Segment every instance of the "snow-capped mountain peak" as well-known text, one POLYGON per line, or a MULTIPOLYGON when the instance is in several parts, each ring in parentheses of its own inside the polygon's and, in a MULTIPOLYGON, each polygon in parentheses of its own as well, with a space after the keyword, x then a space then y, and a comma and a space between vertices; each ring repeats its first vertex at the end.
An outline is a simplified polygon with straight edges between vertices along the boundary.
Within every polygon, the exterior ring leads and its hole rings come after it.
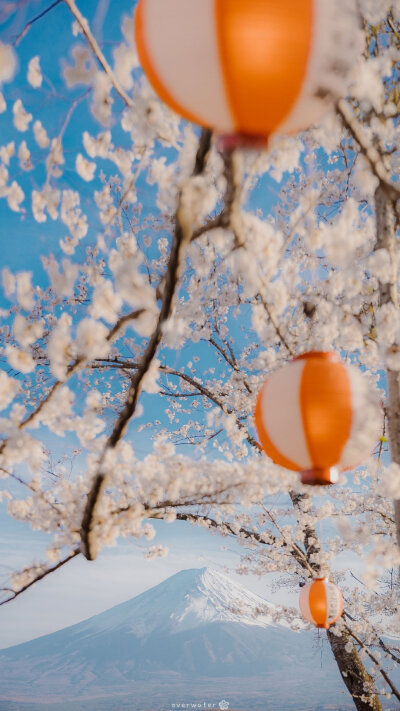
POLYGON ((112 629, 122 629, 139 637, 146 637, 154 631, 174 633, 195 628, 205 623, 224 622, 232 622, 265 628, 274 624, 274 607, 261 598, 219 572, 208 568, 183 570, 142 594, 80 624, 80 628, 85 627, 88 633, 100 632, 112 629))
POLYGON ((177 583, 181 577, 189 581, 192 576, 190 590, 184 595, 182 609, 171 614, 170 619, 182 629, 189 629, 205 622, 227 621, 266 627, 273 624, 273 607, 264 600, 228 578, 221 573, 204 567, 203 569, 182 571, 185 575, 177 574, 177 583))

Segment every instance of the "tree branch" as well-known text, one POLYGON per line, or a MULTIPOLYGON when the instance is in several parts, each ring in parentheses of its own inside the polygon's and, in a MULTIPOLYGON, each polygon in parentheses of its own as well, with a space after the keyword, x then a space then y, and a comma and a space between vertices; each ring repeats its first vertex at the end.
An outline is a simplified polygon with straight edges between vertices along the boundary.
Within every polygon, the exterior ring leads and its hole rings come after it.
POLYGON ((191 241, 194 241, 205 233, 217 228, 229 228, 231 224, 233 210, 240 186, 235 174, 234 157, 234 152, 231 150, 225 150, 222 155, 224 163, 224 173, 226 181, 226 185, 225 194, 223 200, 223 208, 220 213, 193 232, 191 241))
POLYGON ((380 663, 376 657, 372 654, 367 645, 365 645, 359 637, 352 631, 350 627, 346 623, 345 627, 350 635, 365 651, 371 660, 376 666, 378 670, 390 688, 394 696, 400 701, 400 693, 394 685, 385 671, 380 665, 380 663))
POLYGON ((133 102, 121 86, 99 46, 90 28, 88 21, 82 14, 78 8, 74 0, 64 0, 78 23, 92 50, 98 61, 107 75, 109 77, 114 88, 127 106, 129 107, 133 107, 133 102))
MULTIPOLYGON (((0 602, 0 606, 12 601, 28 589, 38 582, 65 565, 81 553, 80 548, 76 548, 67 557, 58 562, 55 566, 48 568, 35 577, 32 581, 23 586, 18 590, 12 593, 9 597, 4 600, 0 602)), ((9 588, 3 588, 3 590, 9 591, 9 588)))
POLYGON ((12 42, 13 46, 18 46, 20 42, 28 32, 31 26, 37 21, 42 18, 63 1, 61 0, 56 0, 53 3, 37 15, 28 21, 22 30, 12 42))
MULTIPOLYGON (((265 540, 264 535, 253 531, 249 531, 241 526, 236 530, 227 522, 219 522, 207 516, 188 513, 176 512, 176 520, 187 521, 197 523, 206 523, 217 530, 225 529, 231 535, 236 537, 240 534, 246 538, 264 545, 274 545, 278 540, 272 534, 268 534, 270 540, 265 540)), ((296 543, 290 544, 284 539, 278 543, 283 547, 288 549, 302 569, 309 569, 309 566, 302 550, 298 547, 296 543)))
POLYGON ((275 330, 277 335, 285 347, 289 354, 293 357, 295 356, 295 353, 287 341, 280 328, 279 324, 276 319, 270 307, 265 300, 261 294, 256 295, 261 302, 275 330))
POLYGON ((400 197, 400 189, 391 182, 389 175, 381 156, 378 150, 369 143, 362 126, 345 100, 341 99, 337 104, 337 111, 341 118, 343 123, 359 146, 362 153, 368 161, 374 174, 378 179, 387 196, 392 200, 397 201, 400 197))
MULTIPOLYGON (((106 475, 103 469, 105 456, 108 451, 114 449, 118 444, 135 412, 143 381, 152 363, 162 338, 162 330, 171 313, 175 292, 178 284, 181 260, 188 237, 181 221, 181 197, 180 195, 175 218, 175 229, 169 257, 161 306, 157 325, 149 341, 136 372, 132 377, 126 401, 109 437, 99 463, 99 467, 88 495, 87 501, 81 525, 82 552, 88 560, 93 560, 95 556, 93 533, 93 526, 96 516, 97 508, 106 484, 106 475)), ((201 174, 204 170, 211 143, 211 131, 203 130, 200 139, 193 173, 193 177, 201 174)))
MULTIPOLYGON (((399 297, 397 287, 398 270, 397 259, 395 204, 393 198, 388 195, 385 187, 380 184, 377 189, 375 196, 376 218, 376 244, 375 249, 385 249, 390 257, 390 269, 388 273, 386 283, 379 282, 379 305, 392 304, 398 311, 399 303, 399 297)), ((392 461, 400 465, 400 381, 399 372, 386 366, 388 389, 387 418, 388 424, 390 450, 392 461)), ((400 548, 400 500, 394 500, 394 509, 395 527, 398 547, 400 548)), ((396 353, 400 348, 400 344, 394 342, 391 347, 396 353)))
POLYGON ((327 636, 335 659, 342 676, 343 681, 351 696, 357 711, 382 711, 382 707, 374 681, 364 665, 354 645, 351 645, 351 650, 347 647, 350 632, 347 628, 339 630, 340 634, 335 634, 335 625, 327 631, 327 636))

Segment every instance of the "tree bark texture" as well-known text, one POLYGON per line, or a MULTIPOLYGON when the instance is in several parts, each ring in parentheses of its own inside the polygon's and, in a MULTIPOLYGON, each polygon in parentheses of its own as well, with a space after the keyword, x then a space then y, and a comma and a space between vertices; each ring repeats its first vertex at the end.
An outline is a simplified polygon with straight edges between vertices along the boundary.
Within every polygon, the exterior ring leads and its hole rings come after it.
POLYGON ((375 684, 372 678, 365 667, 356 649, 353 644, 350 652, 346 650, 346 646, 350 639, 348 632, 343 631, 340 638, 333 631, 328 630, 327 635, 333 653, 344 683, 353 699, 357 711, 382 711, 382 706, 378 696, 375 684))
MULTIPOLYGON (((390 257, 391 268, 388 274, 388 282, 380 284, 380 307, 391 302, 398 310, 399 302, 397 284, 396 222, 396 205, 383 186, 379 184, 375 196, 376 218, 376 249, 386 249, 390 257)), ((400 466, 400 372, 387 368, 387 385, 388 389, 387 412, 390 451, 392 461, 400 466)), ((397 542, 400 549, 400 500, 394 500, 394 512, 397 542)), ((399 350, 400 344, 394 343, 391 348, 399 350)))

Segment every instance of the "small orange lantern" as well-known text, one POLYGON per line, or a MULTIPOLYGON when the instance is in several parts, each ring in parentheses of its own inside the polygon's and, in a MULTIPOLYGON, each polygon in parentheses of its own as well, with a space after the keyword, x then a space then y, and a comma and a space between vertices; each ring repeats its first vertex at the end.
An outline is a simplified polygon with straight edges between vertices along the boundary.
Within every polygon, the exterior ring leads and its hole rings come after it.
POLYGON ((262 447, 270 458, 277 464, 294 471, 300 471, 302 484, 324 485, 337 483, 340 471, 353 468, 369 456, 378 439, 382 420, 382 412, 376 391, 370 388, 368 383, 356 367, 343 364, 335 352, 308 352, 274 373, 267 379, 258 396, 255 413, 255 420, 262 447))
POLYGON ((204 0, 139 0, 136 13, 136 43, 142 67, 160 98, 181 116, 226 135, 228 145, 232 145, 232 135, 244 141, 249 139, 257 145, 275 132, 291 133, 307 127, 319 119, 338 97, 346 93, 349 72, 358 56, 358 22, 354 0, 204 0))
POLYGON ((326 578, 317 578, 303 587, 300 593, 299 603, 301 612, 304 619, 319 628, 329 629, 341 616, 343 612, 343 599, 342 594, 338 587, 326 578))

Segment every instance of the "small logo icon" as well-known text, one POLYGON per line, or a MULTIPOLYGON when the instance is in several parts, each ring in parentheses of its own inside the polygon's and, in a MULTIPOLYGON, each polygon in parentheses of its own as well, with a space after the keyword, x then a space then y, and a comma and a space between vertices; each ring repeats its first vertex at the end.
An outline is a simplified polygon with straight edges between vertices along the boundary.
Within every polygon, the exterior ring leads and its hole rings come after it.
POLYGON ((221 711, 225 711, 230 708, 229 707, 230 703, 225 700, 222 700, 219 704, 219 709, 220 707, 221 711))

